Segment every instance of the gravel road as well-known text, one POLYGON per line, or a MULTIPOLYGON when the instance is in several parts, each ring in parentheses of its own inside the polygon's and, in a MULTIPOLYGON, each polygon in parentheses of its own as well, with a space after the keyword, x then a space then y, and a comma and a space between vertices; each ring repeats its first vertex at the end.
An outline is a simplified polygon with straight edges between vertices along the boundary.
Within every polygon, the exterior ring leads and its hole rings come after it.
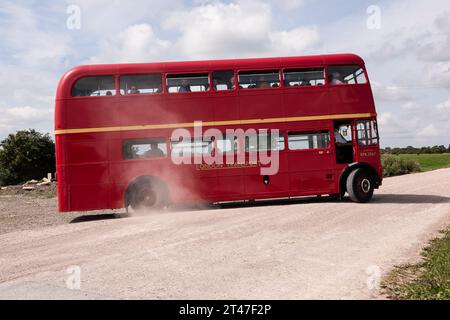
POLYGON ((385 179, 384 184, 376 193, 372 202, 368 204, 311 199, 244 206, 233 205, 216 209, 166 211, 145 216, 130 217, 102 212, 61 214, 56 213, 56 199, 44 199, 22 195, 0 196, 0 299, 23 298, 99 299, 103 298, 196 299, 325 299, 384 298, 376 288, 379 279, 395 265, 418 260, 421 248, 441 229, 450 225, 450 168, 434 171, 385 179), (80 290, 67 289, 72 286, 80 284, 80 290))

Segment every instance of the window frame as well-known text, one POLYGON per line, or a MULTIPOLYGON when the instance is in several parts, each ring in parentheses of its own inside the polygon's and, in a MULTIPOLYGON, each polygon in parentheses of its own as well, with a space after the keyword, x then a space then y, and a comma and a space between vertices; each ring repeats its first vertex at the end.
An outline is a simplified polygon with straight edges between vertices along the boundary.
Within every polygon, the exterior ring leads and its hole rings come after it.
POLYGON ((165 93, 165 89, 164 82, 165 78, 163 73, 157 72, 150 73, 146 72, 148 73, 140 73, 124 74, 120 74, 117 76, 118 84, 118 90, 116 90, 117 94, 118 95, 122 97, 135 96, 140 96, 142 95, 147 96, 160 95, 165 93), (130 94, 121 94, 120 90, 122 89, 120 83, 121 85, 121 78, 125 76, 137 76, 150 75, 154 75, 156 74, 160 74, 161 76, 161 92, 148 93, 130 94))
POLYGON ((359 85, 363 86, 369 84, 369 80, 365 66, 358 63, 351 64, 347 63, 340 63, 338 64, 328 64, 324 65, 326 73, 325 74, 325 84, 330 87, 339 87, 354 86, 359 85), (353 84, 347 83, 336 85, 332 85, 329 80, 329 69, 330 67, 349 66, 353 66, 358 66, 358 67, 362 69, 365 77, 366 81, 365 83, 351 83, 353 84))
MULTIPOLYGON (((256 133, 257 140, 257 144, 258 148, 255 150, 250 150, 248 147, 247 142, 247 138, 248 136, 245 137, 244 146, 244 153, 246 154, 262 152, 267 152, 265 153, 272 152, 283 152, 288 150, 287 147, 286 132, 287 131, 278 129, 279 131, 279 138, 283 137, 283 140, 282 149, 265 149, 261 150, 259 149, 260 143, 260 136, 265 134, 270 135, 271 135, 271 131, 269 131, 266 133, 262 133, 258 131, 256 133)), ((267 130, 272 130, 273 129, 269 129, 267 130)))
POLYGON ((84 75, 77 78, 73 81, 70 87, 69 98, 72 99, 100 99, 116 97, 118 96, 118 79, 119 75, 115 74, 96 74, 94 75, 84 75), (73 90, 78 81, 85 78, 90 78, 93 77, 113 77, 114 81, 115 90, 115 94, 110 95, 98 96, 76 96, 72 95, 73 90))
POLYGON ((251 68, 239 69, 235 71, 235 75, 236 87, 239 91, 245 92, 264 91, 270 89, 278 89, 282 88, 283 82, 283 80, 281 68, 277 67, 273 67, 271 68, 257 68, 255 71, 255 68, 251 68), (241 72, 256 71, 272 71, 274 70, 278 70, 279 77, 279 81, 280 85, 278 87, 260 88, 250 88, 252 89, 244 88, 240 88, 239 77, 239 73, 241 72))
POLYGON ((309 90, 313 88, 323 88, 327 86, 327 67, 326 65, 323 65, 319 66, 295 66, 283 67, 281 71, 282 73, 282 87, 289 90, 296 89, 304 89, 308 88, 309 90), (285 86, 285 81, 284 74, 286 70, 291 70, 293 69, 323 69, 324 79, 324 81, 323 85, 299 86, 285 86))
POLYGON ((219 93, 219 94, 235 92, 238 90, 239 86, 240 85, 236 85, 237 81, 237 71, 234 69, 224 69, 220 68, 222 69, 215 69, 209 72, 210 74, 210 83, 213 84, 214 77, 214 73, 217 72, 231 71, 233 72, 233 76, 235 83, 235 87, 234 89, 224 90, 214 90, 212 89, 212 85, 210 85, 210 89, 209 92, 219 93))
POLYGON ((212 92, 215 90, 211 90, 212 76, 212 75, 211 71, 192 71, 190 72, 167 72, 163 74, 163 89, 166 94, 170 96, 177 95, 182 94, 180 95, 187 94, 203 94, 212 92), (207 74, 208 83, 208 87, 207 90, 203 91, 178 92, 169 92, 168 79, 169 81, 171 75, 192 75, 194 74, 207 74))
MULTIPOLYGON (((208 152, 204 152, 200 153, 195 152, 196 148, 200 147, 195 145, 195 144, 200 137, 191 137, 190 146, 189 146, 191 151, 190 154, 190 158, 193 159, 193 158, 202 156, 207 155, 211 155, 212 150, 215 150, 216 143, 214 139, 211 138, 213 137, 207 137, 201 136, 201 143, 207 143, 207 145, 210 149, 208 154, 208 152), (204 140, 205 138, 210 139, 208 140, 204 140)), ((172 153, 174 149, 173 147, 174 143, 182 143, 179 141, 174 141, 169 138, 169 144, 170 148, 167 149, 170 150, 170 155, 172 158, 172 153)), ((201 147, 204 148, 204 146, 201 147)))
MULTIPOLYGON (((127 161, 125 162, 134 161, 139 161, 158 160, 167 159, 169 154, 169 146, 167 142, 167 138, 165 137, 147 137, 147 138, 125 139, 122 140, 122 160, 120 161, 127 161), (165 155, 162 157, 154 157, 132 158, 127 158, 126 155, 127 148, 129 145, 130 149, 133 145, 141 145, 150 144, 151 141, 160 141, 160 143, 165 143, 165 155), (143 143, 138 143, 141 142, 143 143)), ((164 153, 164 150, 160 150, 163 151, 164 153)))
MULTIPOLYGON (((380 143, 380 138, 379 133, 378 124, 376 119, 357 119, 359 120, 355 120, 355 128, 356 142, 359 148, 360 147, 371 147, 378 146, 380 143), (365 123, 369 122, 370 124, 370 138, 368 137, 361 139, 359 136, 359 132, 363 130, 358 130, 358 125, 361 123, 365 123), (377 135, 375 139, 372 135, 372 126, 374 126, 377 135), (367 142, 370 141, 370 144, 362 144, 361 141, 362 140, 367 142), (373 143, 373 140, 376 140, 376 143, 373 143)), ((364 130, 367 134, 367 127, 366 126, 364 130)))
POLYGON ((287 131, 287 139, 285 139, 286 147, 285 151, 292 152, 311 152, 324 151, 331 150, 333 144, 331 140, 331 132, 329 128, 325 129, 319 129, 299 130, 295 130, 295 129, 287 131), (328 146, 326 147, 317 148, 297 149, 291 149, 289 145, 289 135, 293 133, 304 134, 313 133, 324 132, 328 132, 328 146))

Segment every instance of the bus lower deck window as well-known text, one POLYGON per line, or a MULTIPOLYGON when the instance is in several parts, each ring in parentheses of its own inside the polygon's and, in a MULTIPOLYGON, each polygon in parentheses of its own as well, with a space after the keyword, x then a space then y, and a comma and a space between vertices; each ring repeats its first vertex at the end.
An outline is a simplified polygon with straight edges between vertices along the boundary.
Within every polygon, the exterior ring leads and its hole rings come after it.
POLYGON ((253 135, 246 136, 245 148, 246 152, 259 151, 269 151, 267 150, 277 151, 275 150, 281 151, 285 149, 285 141, 283 133, 279 132, 277 136, 271 133, 260 133, 253 135))
POLYGON ((123 145, 124 151, 124 159, 132 159, 155 158, 162 158, 166 157, 167 153, 167 145, 164 138, 149 138, 151 139, 133 140, 126 140, 123 145))
POLYGON ((195 155, 202 155, 211 154, 213 147, 213 140, 207 136, 202 138, 193 138, 187 141, 185 140, 171 140, 171 153, 172 157, 189 157, 195 155))
POLYGON ((330 143, 330 136, 329 131, 320 131, 318 132, 289 132, 288 137, 288 145, 290 150, 302 150, 315 149, 328 148, 330 143))
POLYGON ((376 121, 372 120, 364 120, 362 121, 358 121, 356 126, 357 130, 358 144, 363 146, 376 145, 378 144, 378 130, 376 121))

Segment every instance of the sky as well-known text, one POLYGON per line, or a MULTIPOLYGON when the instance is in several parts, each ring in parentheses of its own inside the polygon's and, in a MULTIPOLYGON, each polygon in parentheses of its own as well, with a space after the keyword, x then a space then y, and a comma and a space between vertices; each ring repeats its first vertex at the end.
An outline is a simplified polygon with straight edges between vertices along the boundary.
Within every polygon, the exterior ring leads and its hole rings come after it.
POLYGON ((365 60, 373 90, 377 109, 382 146, 421 146, 450 144, 450 0, 413 1, 409 0, 384 1, 284 0, 271 1, 249 0, 217 1, 195 0, 131 0, 127 1, 107 0, 16 1, 0 0, 0 121, 0 139, 18 130, 32 128, 52 134, 53 128, 54 97, 59 78, 70 68, 81 64, 143 62, 252 57, 289 56, 334 53, 356 53, 365 60))

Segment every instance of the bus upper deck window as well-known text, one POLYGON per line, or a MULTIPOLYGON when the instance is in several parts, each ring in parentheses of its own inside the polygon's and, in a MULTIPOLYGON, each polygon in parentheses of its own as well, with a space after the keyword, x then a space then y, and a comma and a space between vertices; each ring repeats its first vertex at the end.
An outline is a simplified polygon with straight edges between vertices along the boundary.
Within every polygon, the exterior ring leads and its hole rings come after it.
POLYGON ((245 89, 260 88, 272 88, 279 87, 280 83, 280 75, 278 70, 262 70, 260 71, 242 71, 238 73, 239 88, 245 89))
POLYGON ((290 69, 284 70, 284 83, 285 87, 304 86, 314 86, 323 85, 325 81, 324 72, 324 68, 305 68, 303 69, 290 69))
POLYGON ((368 83, 364 71, 364 69, 357 65, 341 65, 337 66, 328 66, 328 80, 331 85, 350 84, 361 84, 368 83))
POLYGON ((198 74, 175 74, 167 75, 167 87, 169 93, 177 93, 196 92, 207 91, 209 88, 209 77, 208 73, 200 73, 198 74))
POLYGON ((222 91, 233 90, 235 89, 234 80, 234 72, 232 71, 216 71, 212 73, 213 77, 213 90, 216 91, 222 91))
POLYGON ((133 94, 149 94, 162 93, 162 74, 143 74, 141 75, 125 75, 120 77, 120 95, 133 94))
POLYGON ((84 77, 76 81, 76 82, 72 88, 71 93, 72 97, 89 96, 110 96, 116 94, 115 81, 114 76, 87 76, 89 77, 84 77))

